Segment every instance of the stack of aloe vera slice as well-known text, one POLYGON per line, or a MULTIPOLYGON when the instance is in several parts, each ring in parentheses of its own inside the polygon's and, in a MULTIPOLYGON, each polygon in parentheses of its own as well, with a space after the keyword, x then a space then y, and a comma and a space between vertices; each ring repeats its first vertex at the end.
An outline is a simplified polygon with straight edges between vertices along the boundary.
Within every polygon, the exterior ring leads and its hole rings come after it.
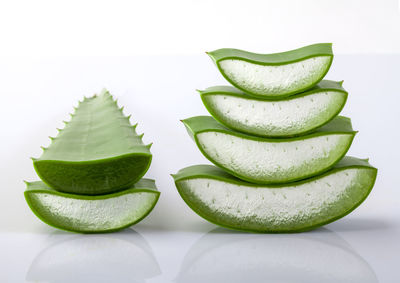
POLYGON ((348 117, 337 116, 346 103, 348 93, 342 88, 342 82, 322 80, 330 68, 333 58, 331 44, 315 44, 287 52, 271 54, 257 54, 235 49, 221 49, 208 53, 221 73, 233 86, 215 86, 199 92, 205 106, 212 116, 197 116, 182 121, 204 156, 217 166, 197 165, 185 168, 173 175, 177 189, 185 202, 198 214, 210 222, 233 229, 258 232, 298 232, 312 229, 331 222, 348 214, 364 201, 373 187, 377 172, 366 160, 345 156, 356 134, 348 117))
POLYGON ((140 221, 151 212, 158 200, 160 194, 156 188, 154 180, 142 178, 150 166, 152 155, 150 151, 151 145, 143 145, 142 136, 136 133, 137 124, 132 126, 129 121, 130 117, 123 114, 123 108, 118 108, 117 103, 107 91, 103 90, 100 94, 84 99, 75 110, 69 122, 65 122, 65 128, 61 129, 56 137, 50 137, 51 143, 48 148, 43 148, 43 153, 39 159, 33 158, 33 165, 38 175, 42 181, 26 182, 25 198, 32 211, 44 222, 54 227, 65 230, 86 233, 112 232, 132 225, 140 221))

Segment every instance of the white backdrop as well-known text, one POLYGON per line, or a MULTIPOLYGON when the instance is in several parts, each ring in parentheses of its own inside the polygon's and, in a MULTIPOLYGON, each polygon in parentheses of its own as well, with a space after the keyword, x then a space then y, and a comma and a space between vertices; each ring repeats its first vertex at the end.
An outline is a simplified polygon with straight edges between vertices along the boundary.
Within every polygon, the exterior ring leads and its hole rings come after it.
POLYGON ((129 55, 152 54, 195 54, 222 47, 233 47, 251 50, 257 52, 270 52, 290 49, 314 42, 334 42, 336 53, 400 53, 400 12, 398 0, 220 0, 154 0, 146 1, 124 0, 76 0, 64 1, 44 0, 28 1, 14 0, 0 2, 0 54, 61 55, 129 55))
MULTIPOLYGON (((48 283, 52 277, 72 276, 70 270, 79 270, 82 264, 95 258, 105 273, 119 283, 124 276, 136 275, 134 268, 120 272, 118 260, 124 260, 125 246, 114 245, 119 237, 133 239, 132 231, 91 237, 60 232, 44 224, 32 214, 23 197, 25 186, 22 180, 38 180, 29 157, 41 155, 40 146, 49 144, 48 135, 53 136, 78 100, 98 92, 106 86, 125 108, 124 112, 132 115, 132 122, 139 122, 138 130, 145 133, 144 143, 153 142, 153 161, 146 177, 154 178, 162 195, 153 212, 132 229, 141 234, 153 251, 162 273, 145 282, 176 282, 180 273, 194 271, 184 266, 190 261, 190 254, 203 237, 217 248, 235 238, 240 245, 226 246, 214 256, 215 249, 206 250, 202 268, 209 282, 222 282, 226 274, 217 268, 222 264, 229 269, 233 266, 246 278, 250 271, 255 278, 252 282, 265 282, 267 260, 281 259, 281 273, 300 281, 296 274, 311 272, 315 282, 324 282, 328 273, 334 282, 345 282, 336 276, 355 275, 350 268, 341 271, 342 264, 329 264, 335 255, 314 236, 334 248, 337 235, 346 242, 347 247, 333 250, 350 251, 347 257, 339 257, 336 263, 346 263, 352 259, 368 267, 364 277, 370 279, 355 282, 400 282, 396 267, 399 261, 400 211, 400 192, 398 187, 399 133, 400 116, 399 112, 400 18, 398 1, 315 0, 291 1, 287 0, 275 1, 74 1, 62 2, 37 0, 33 1, 0 1, 0 177, 0 282, 18 282, 33 281, 29 269, 46 278, 48 283), (370 162, 379 169, 377 182, 370 196, 358 209, 345 218, 310 233, 287 235, 252 235, 218 230, 188 208, 180 197, 169 174, 189 165, 208 163, 188 136, 179 119, 207 113, 195 89, 226 83, 204 51, 224 47, 235 47, 261 52, 281 51, 316 42, 333 42, 336 55, 327 79, 343 80, 350 96, 342 113, 352 118, 354 129, 359 131, 348 154, 363 158, 370 157, 370 162), (81 251, 66 258, 64 251, 71 246, 81 251), (114 268, 108 268, 110 254, 115 256, 114 268), (78 241, 64 246, 64 239, 70 237, 78 241), (231 251, 243 251, 242 256, 232 256, 231 251), (94 248, 87 242, 100 242, 94 248), (308 241, 304 250, 303 237, 308 241)), ((73 282, 92 282, 82 276, 73 282)), ((101 275, 85 270, 85 275, 101 275)))

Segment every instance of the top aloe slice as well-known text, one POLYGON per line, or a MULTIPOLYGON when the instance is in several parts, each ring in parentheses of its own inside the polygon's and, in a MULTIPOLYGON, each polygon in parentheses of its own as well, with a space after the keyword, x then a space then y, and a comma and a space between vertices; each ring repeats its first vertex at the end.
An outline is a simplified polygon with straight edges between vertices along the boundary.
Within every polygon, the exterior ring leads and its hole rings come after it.
POLYGON ((253 183, 244 182, 211 165, 195 165, 183 169, 173 176, 178 191, 186 203, 200 216, 211 222, 224 227, 240 230, 255 232, 299 232, 309 230, 334 221, 346 215, 352 211, 364 201, 371 191, 376 179, 377 169, 371 166, 368 161, 351 157, 345 157, 329 171, 323 174, 301 181, 285 184, 261 186, 253 183))
POLYGON ((343 108, 347 99, 347 93, 342 87, 342 82, 338 82, 323 80, 310 90, 297 95, 293 96, 277 101, 266 100, 252 97, 233 87, 229 86, 217 86, 208 88, 203 91, 199 91, 203 102, 206 108, 215 119, 224 125, 232 129, 248 134, 269 137, 285 137, 299 135, 307 133, 327 123, 335 117, 343 108))
POLYGON ((52 138, 52 142, 48 148, 44 148, 43 154, 37 159, 32 159, 35 169, 40 178, 49 186, 60 191, 69 193, 93 195, 111 193, 129 187, 138 181, 146 172, 150 165, 152 157, 150 150, 150 145, 145 146, 142 141, 142 136, 136 133, 136 125, 132 126, 129 121, 129 117, 124 116, 122 111, 107 90, 103 90, 100 94, 83 100, 75 110, 70 122, 66 122, 65 128, 59 131, 58 137, 52 138))
POLYGON ((333 59, 332 44, 328 43, 320 43, 281 53, 267 54, 258 54, 236 49, 219 49, 208 53, 217 66, 222 75, 234 86, 251 95, 267 99, 278 99, 307 90, 323 79, 330 67, 333 59))
POLYGON ((263 138, 249 135, 234 131, 224 127, 209 116, 198 116, 183 120, 184 125, 204 156, 216 165, 239 178, 247 181, 261 184, 290 182, 307 178, 322 173, 336 164, 347 152, 356 133, 353 129, 349 118, 339 116, 313 133, 307 135, 291 138, 263 138))

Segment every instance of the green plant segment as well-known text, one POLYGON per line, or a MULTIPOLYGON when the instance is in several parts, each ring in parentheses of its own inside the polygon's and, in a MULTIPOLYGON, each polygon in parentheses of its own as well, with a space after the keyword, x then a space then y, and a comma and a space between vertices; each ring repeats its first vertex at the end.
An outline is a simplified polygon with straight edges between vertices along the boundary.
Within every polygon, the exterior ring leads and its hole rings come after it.
POLYGON ((216 224, 234 229, 257 232, 298 232, 312 229, 338 219, 351 212, 367 197, 374 184, 377 172, 367 161, 345 156, 356 135, 349 118, 338 115, 345 105, 348 95, 341 82, 322 80, 330 68, 333 59, 332 44, 322 43, 307 46, 291 51, 272 54, 258 54, 235 49, 221 49, 208 53, 217 66, 220 72, 233 86, 214 86, 199 92, 204 105, 212 116, 199 116, 182 120, 189 134, 205 157, 217 166, 197 165, 183 169, 173 176, 178 190, 185 202, 202 217, 216 224))
POLYGON ((222 75, 234 86, 251 95, 268 99, 279 99, 294 94, 299 93, 312 87, 320 81, 328 71, 333 60, 332 45, 328 43, 320 43, 281 53, 267 54, 258 54, 236 49, 230 49, 226 48, 208 52, 208 54, 215 63, 222 75))
POLYGON ((107 90, 98 95, 84 99, 75 110, 70 122, 65 122, 65 128, 59 131, 57 137, 53 138, 49 147, 45 148, 41 157, 33 160, 35 169, 40 178, 51 187, 60 191, 77 194, 96 195, 110 193, 124 189, 134 184, 143 176, 150 166, 152 156, 150 152, 150 145, 145 146, 142 141, 142 136, 136 133, 136 125, 131 125, 128 118, 124 114, 107 90))
POLYGON ((119 108, 117 104, 108 91, 104 90, 99 94, 85 99, 75 108, 70 121, 65 123, 64 129, 60 130, 56 138, 50 137, 51 143, 48 148, 43 148, 43 155, 37 159, 33 158, 34 168, 42 181, 26 182, 27 186, 24 195, 29 206, 36 216, 44 222, 53 227, 69 231, 84 233, 92 233, 113 232, 135 224, 148 215, 157 203, 159 196, 154 180, 142 178, 149 168, 152 158, 150 151, 151 144, 146 146, 142 141, 142 135, 136 134, 136 125, 131 125, 129 121, 130 117, 123 114, 123 108, 119 108))
POLYGON ((368 161, 350 157, 345 157, 331 170, 318 176, 301 181, 288 184, 262 186, 252 183, 248 183, 236 178, 216 167, 208 165, 196 165, 182 169, 173 177, 179 193, 186 203, 199 215, 209 221, 218 225, 234 229, 256 232, 297 232, 309 230, 336 220, 348 214, 364 201, 370 192, 376 179, 377 169, 371 166, 368 161))
POLYGON ((356 133, 352 128, 350 119, 345 117, 337 117, 327 124, 311 134, 299 137, 282 139, 270 139, 252 136, 237 132, 224 127, 209 116, 196 116, 183 121, 189 133, 196 143, 203 155, 216 165, 230 173, 246 181, 262 184, 275 183, 283 183, 303 179, 324 172, 333 166, 345 155, 351 144, 356 133))
POLYGON ((92 233, 113 232, 130 226, 140 221, 151 212, 157 202, 160 193, 157 190, 154 180, 146 179, 142 179, 129 188, 125 190, 110 194, 104 195, 92 196, 62 193, 49 187, 44 183, 39 181, 35 182, 27 183, 27 188, 24 194, 27 202, 33 212, 44 222, 51 226, 65 230, 84 233, 92 233))
POLYGON ((284 137, 300 135, 307 133, 325 124, 331 120, 341 111, 345 104, 347 97, 347 93, 342 87, 342 82, 338 82, 323 80, 312 89, 298 95, 293 96, 277 101, 266 100, 252 97, 241 91, 231 86, 222 86, 210 87, 203 91, 199 91, 203 102, 205 106, 212 116, 219 122, 227 127, 247 134, 268 137, 284 137))

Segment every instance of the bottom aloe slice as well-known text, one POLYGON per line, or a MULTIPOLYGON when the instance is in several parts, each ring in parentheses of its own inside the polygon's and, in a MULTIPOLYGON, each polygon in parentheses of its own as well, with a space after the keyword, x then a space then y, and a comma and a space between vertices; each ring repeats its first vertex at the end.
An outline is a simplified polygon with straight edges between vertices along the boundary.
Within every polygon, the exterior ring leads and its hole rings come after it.
POLYGON ((203 155, 216 165, 222 168, 235 176, 247 181, 262 184, 291 182, 316 175, 327 170, 336 164, 347 152, 353 140, 355 133, 352 128, 350 119, 345 117, 337 117, 327 124, 311 134, 294 138, 264 138, 251 136, 225 128, 209 116, 199 116, 183 120, 188 132, 192 136, 203 155))
POLYGON ((323 80, 316 87, 306 92, 277 101, 265 100, 252 97, 231 86, 220 86, 212 87, 200 92, 202 101, 212 116, 221 123, 228 127, 238 131, 259 136, 274 137, 279 137, 299 135, 309 132, 325 124, 334 118, 341 110, 345 104, 347 97, 347 93, 342 87, 342 82, 338 82, 323 80))
POLYGON ((131 187, 123 191, 111 194, 94 196, 80 195, 63 193, 50 188, 41 181, 27 183, 27 188, 25 192, 25 198, 32 211, 44 222, 53 227, 69 231, 87 233, 113 232, 130 226, 140 221, 151 212, 158 200, 160 193, 157 191, 154 180, 146 179, 142 179, 131 187))
POLYGON ((368 161, 346 156, 331 170, 322 175, 298 182, 272 186, 261 186, 241 181, 216 167, 208 165, 198 165, 185 168, 173 175, 177 189, 184 201, 199 215, 209 221, 221 226, 239 230, 259 232, 299 232, 309 230, 334 221, 348 214, 364 201, 370 192, 376 179, 377 169, 371 166, 368 161))

